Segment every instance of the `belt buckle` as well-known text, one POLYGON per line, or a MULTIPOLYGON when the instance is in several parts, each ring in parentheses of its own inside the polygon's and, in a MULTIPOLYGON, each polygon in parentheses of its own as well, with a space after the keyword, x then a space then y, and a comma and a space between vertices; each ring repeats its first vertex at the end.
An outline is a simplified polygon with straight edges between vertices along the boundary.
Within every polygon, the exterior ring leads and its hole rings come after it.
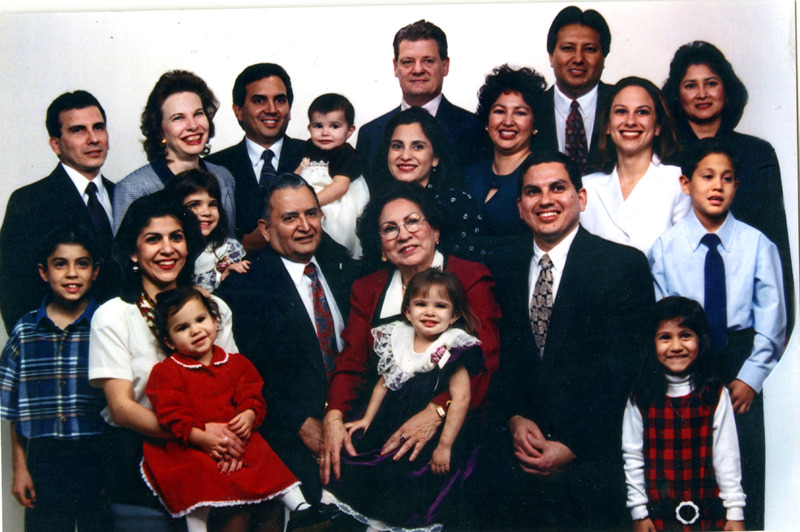
POLYGON ((675 514, 678 521, 685 525, 691 525, 695 523, 699 517, 700 511, 699 507, 695 503, 691 501, 684 501, 679 503, 675 510, 675 514), (694 514, 691 519, 687 519, 682 516, 681 512, 685 507, 692 510, 694 514))

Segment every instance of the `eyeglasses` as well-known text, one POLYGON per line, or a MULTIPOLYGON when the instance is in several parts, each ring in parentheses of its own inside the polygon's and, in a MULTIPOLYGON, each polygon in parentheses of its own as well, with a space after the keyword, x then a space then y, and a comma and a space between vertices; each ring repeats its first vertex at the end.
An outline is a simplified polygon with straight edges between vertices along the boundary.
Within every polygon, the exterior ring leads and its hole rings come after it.
MULTIPOLYGON (((418 232, 421 228, 426 219, 416 214, 411 214, 404 222, 400 224, 408 232, 412 234, 418 232)), ((379 233, 380 236, 383 241, 392 241, 398 238, 400 230, 399 226, 393 223, 387 223, 380 228, 379 233)))

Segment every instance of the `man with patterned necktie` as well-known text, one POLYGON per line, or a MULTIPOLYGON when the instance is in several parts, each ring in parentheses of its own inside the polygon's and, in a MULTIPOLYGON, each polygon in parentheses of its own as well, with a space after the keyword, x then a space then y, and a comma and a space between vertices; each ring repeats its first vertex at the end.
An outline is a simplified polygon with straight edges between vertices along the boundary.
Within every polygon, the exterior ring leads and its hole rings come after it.
POLYGON ((59 95, 47 108, 46 121, 50 147, 61 162, 48 177, 14 191, 9 200, 0 234, 0 308, 6 329, 9 333, 21 316, 39 306, 46 292, 46 287, 38 274, 39 245, 45 235, 60 225, 83 225, 94 231, 98 246, 100 267, 99 275, 92 288, 95 298, 100 302, 115 296, 120 278, 117 266, 111 259, 112 232, 111 227, 114 184, 100 174, 106 158, 109 146, 105 112, 96 98, 86 91, 79 90, 59 95))
POLYGON ((496 275, 496 296, 502 310, 500 367, 492 384, 490 399, 498 432, 492 472, 482 484, 489 497, 499 494, 497 511, 490 514, 509 519, 499 528, 620 528, 630 520, 625 511, 626 490, 620 447, 622 412, 633 379, 643 363, 647 347, 653 344, 647 332, 649 311, 654 303, 654 291, 646 258, 636 249, 609 242, 589 233, 579 226, 579 217, 587 202, 577 165, 564 154, 554 151, 533 153, 520 165, 519 214, 532 231, 531 252, 511 262, 504 275, 496 275))
POLYGON ((610 51, 611 34, 608 25, 600 13, 592 9, 584 11, 574 6, 569 6, 560 11, 552 23, 547 36, 547 49, 556 80, 555 84, 545 94, 535 115, 538 133, 536 139, 541 149, 557 150, 568 155, 577 164, 582 175, 587 173, 587 166, 596 160, 598 142, 601 135, 599 131, 599 115, 605 102, 609 87, 600 81, 606 57, 610 51))
POLYGON ((258 222, 259 233, 268 245, 252 255, 249 272, 229 277, 215 293, 228 303, 234 315, 234 333, 239 348, 255 365, 265 382, 263 393, 268 406, 267 417, 259 430, 276 452, 302 483, 302 489, 309 504, 319 503, 321 496, 319 466, 315 459, 322 439, 322 424, 327 396, 327 386, 336 354, 343 348, 341 333, 348 310, 349 288, 352 283, 351 262, 347 250, 322 233, 321 227, 322 212, 313 189, 298 174, 278 174, 267 186, 264 210, 258 222))

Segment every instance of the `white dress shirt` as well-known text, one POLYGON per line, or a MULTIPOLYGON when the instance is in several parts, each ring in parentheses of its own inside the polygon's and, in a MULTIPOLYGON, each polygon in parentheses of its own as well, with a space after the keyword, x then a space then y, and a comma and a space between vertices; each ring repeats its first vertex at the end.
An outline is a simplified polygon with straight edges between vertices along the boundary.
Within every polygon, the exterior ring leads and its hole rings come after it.
MULTIPOLYGON (((435 117, 443 97, 443 93, 441 93, 421 107, 427 111, 433 116, 435 117)), ((414 106, 409 105, 404 99, 401 102, 401 111, 404 111, 414 106)))
POLYGON ((268 148, 265 148, 246 137, 245 138, 245 143, 250 160, 257 180, 259 179, 264 163, 262 155, 266 149, 272 150, 273 154, 272 161, 273 167, 277 170, 280 159, 284 137, 282 137, 274 143, 268 148))
MULTIPOLYGON (((316 321, 314 315, 314 307, 312 285, 311 278, 304 274, 306 264, 294 262, 282 257, 280 257, 289 275, 292 279, 299 295, 306 309, 312 324, 317 329, 316 321)), ((344 325, 343 319, 333 295, 332 291, 325 279, 323 272, 315 258, 313 256, 310 262, 315 264, 334 322, 336 337, 337 350, 341 351, 344 346, 341 336, 344 325)))
POLYGON ((88 179, 70 166, 61 163, 62 168, 65 170, 81 196, 85 204, 88 206, 89 196, 86 192, 86 188, 90 182, 94 182, 97 187, 97 198, 106 213, 111 224, 113 219, 111 198, 103 183, 102 177, 100 171, 92 181, 88 179))
MULTIPOLYGON (((555 124, 558 142, 559 151, 565 154, 566 131, 566 122, 567 118, 570 113, 570 108, 573 100, 561 92, 556 84, 554 86, 554 94, 555 124)), ((577 99, 579 106, 579 111, 582 117, 586 135, 587 149, 591 146, 592 138, 593 128, 597 114, 598 90, 598 85, 595 85, 590 91, 577 99)))
POLYGON ((570 233, 552 249, 548 252, 541 250, 534 241, 533 250, 533 255, 530 266, 528 282, 528 303, 532 300, 533 294, 540 270, 540 266, 539 261, 544 254, 548 255, 552 263, 552 269, 553 283, 552 288, 553 302, 555 303, 558 290, 566 262, 568 253, 578 231, 577 225, 574 230, 570 233))

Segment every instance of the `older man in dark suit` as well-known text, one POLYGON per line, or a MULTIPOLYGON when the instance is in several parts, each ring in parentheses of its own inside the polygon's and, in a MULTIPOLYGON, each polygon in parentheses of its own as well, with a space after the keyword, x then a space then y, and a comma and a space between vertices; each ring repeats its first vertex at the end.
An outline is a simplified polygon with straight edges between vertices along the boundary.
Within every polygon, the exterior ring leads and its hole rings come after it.
POLYGON ((247 251, 261 248, 266 244, 257 226, 260 217, 265 185, 279 173, 294 172, 301 162, 304 142, 288 137, 286 132, 291 116, 291 108, 294 97, 290 76, 281 66, 271 63, 259 63, 247 67, 236 77, 232 93, 234 115, 245 132, 243 140, 237 144, 209 156, 208 161, 226 167, 234 177, 236 185, 235 190, 236 219, 235 234, 247 251))
POLYGON ((351 283, 350 260, 345 249, 323 235, 321 228, 322 213, 312 188, 298 175, 281 173, 268 187, 264 210, 258 229, 268 245, 252 257, 249 273, 230 276, 215 293, 228 302, 234 314, 234 333, 239 349, 253 362, 265 381, 263 392, 269 411, 260 431, 285 463, 300 480, 307 500, 313 504, 320 501, 321 489, 317 459, 322 439, 322 421, 325 411, 328 378, 332 374, 334 357, 343 346, 340 335, 348 309, 349 288, 351 283))
POLYGON ((101 301, 116 295, 120 276, 116 264, 111 260, 113 183, 100 175, 101 168, 105 161, 109 147, 105 112, 95 97, 86 91, 81 90, 60 95, 48 107, 46 119, 50 147, 61 162, 49 176, 17 190, 10 196, 0 234, 0 308, 6 329, 10 333, 20 316, 39 307, 46 292, 46 285, 42 282, 37 269, 39 245, 45 235, 59 225, 83 225, 93 230, 97 239, 101 265, 99 276, 93 287, 94 296, 101 301))
POLYGON ((402 100, 400 106, 362 126, 359 132, 356 148, 368 165, 367 178, 371 188, 374 183, 374 175, 388 162, 374 160, 380 152, 384 140, 385 128, 389 121, 402 110, 412 107, 422 107, 438 120, 443 126, 457 163, 462 171, 471 163, 477 160, 483 134, 483 129, 475 114, 450 103, 442 94, 444 78, 449 72, 449 61, 446 35, 437 25, 424 20, 420 20, 400 29, 394 37, 394 70, 402 92, 402 100))
POLYGON ((560 11, 552 23, 547 36, 547 49, 556 80, 555 84, 544 95, 535 113, 538 134, 536 138, 540 149, 557 150, 570 156, 578 165, 581 173, 586 173, 587 165, 596 164, 598 140, 603 133, 599 131, 600 116, 610 87, 600 81, 604 68, 604 61, 610 51, 611 34, 608 25, 600 13, 592 9, 584 11, 574 6, 569 6, 560 11))
POLYGON ((495 477, 504 486, 514 486, 514 492, 507 494, 509 526, 531 528, 594 528, 621 527, 627 518, 625 507, 625 485, 620 447, 622 411, 633 379, 643 363, 645 351, 652 341, 647 332, 647 319, 655 298, 647 261, 640 251, 600 239, 579 227, 579 216, 587 201, 575 163, 559 152, 532 154, 522 165, 518 211, 533 233, 532 253, 509 265, 506 275, 497 277, 497 297, 503 311, 501 326, 501 361, 490 399, 506 435, 499 453, 509 467, 495 477))

